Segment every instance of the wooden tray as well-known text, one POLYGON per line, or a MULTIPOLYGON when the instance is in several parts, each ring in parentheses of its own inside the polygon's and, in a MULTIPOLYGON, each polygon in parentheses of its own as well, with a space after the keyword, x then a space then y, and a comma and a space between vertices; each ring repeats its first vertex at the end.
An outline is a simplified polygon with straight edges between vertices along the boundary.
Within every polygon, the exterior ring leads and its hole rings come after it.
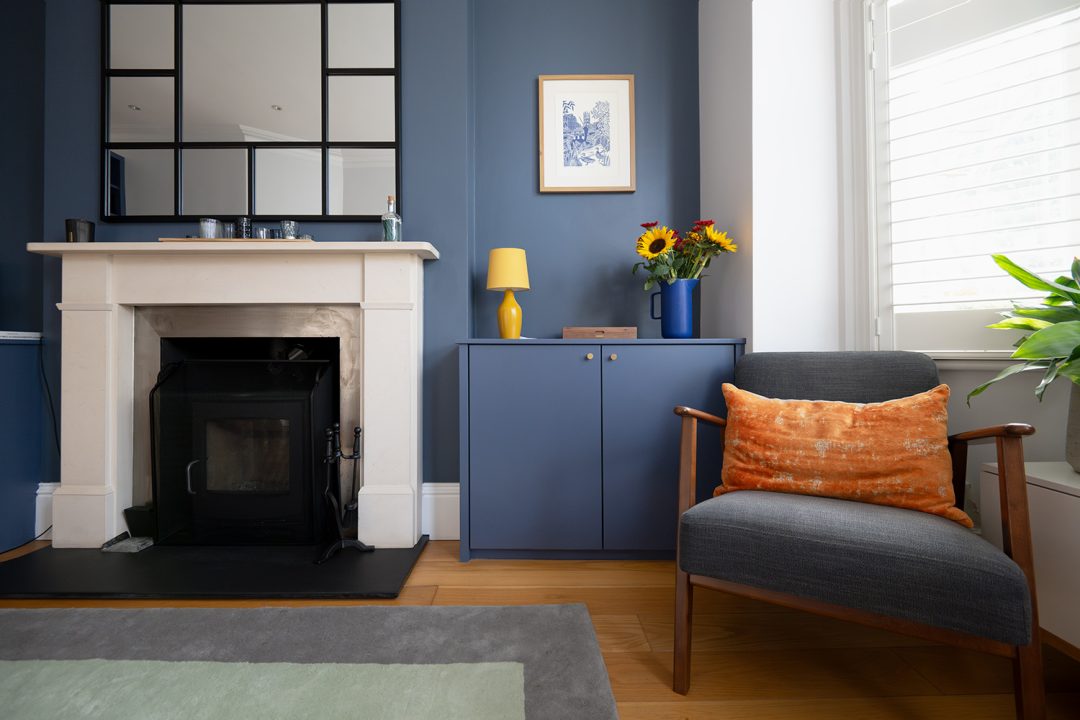
POLYGON ((313 242, 313 239, 289 238, 204 238, 193 237, 189 238, 158 238, 159 242, 259 242, 313 242))

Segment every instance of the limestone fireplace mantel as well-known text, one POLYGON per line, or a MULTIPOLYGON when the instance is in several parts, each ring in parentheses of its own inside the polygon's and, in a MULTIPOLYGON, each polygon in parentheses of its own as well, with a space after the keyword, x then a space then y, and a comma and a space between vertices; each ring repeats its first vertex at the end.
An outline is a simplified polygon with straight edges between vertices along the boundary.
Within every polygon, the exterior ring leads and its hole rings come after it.
POLYGON ((124 530, 122 511, 131 504, 135 468, 134 423, 137 404, 135 374, 135 318, 139 307, 235 306, 234 311, 271 306, 348 307, 359 309, 361 417, 364 434, 363 486, 359 493, 359 538, 377 547, 411 547, 419 539, 421 496, 420 402, 422 373, 423 261, 438 259, 438 251, 429 243, 195 242, 105 242, 80 244, 30 243, 28 251, 62 258, 61 413, 61 484, 53 496, 53 544, 58 547, 96 547, 124 530))

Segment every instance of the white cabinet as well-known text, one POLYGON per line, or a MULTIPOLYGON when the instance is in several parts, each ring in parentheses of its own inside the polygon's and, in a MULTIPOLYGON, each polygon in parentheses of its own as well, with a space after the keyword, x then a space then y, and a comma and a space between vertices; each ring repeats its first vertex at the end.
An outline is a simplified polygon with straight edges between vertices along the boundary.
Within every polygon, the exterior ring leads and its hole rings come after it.
MULTIPOLYGON (((1030 462, 1025 465, 1027 477, 1029 510, 1031 523, 1040 624, 1043 629, 1076 648, 1080 648, 1080 519, 1080 476, 1066 462, 1030 462)), ((983 537, 1000 548, 1002 544, 998 472, 996 463, 985 463, 980 470, 980 506, 983 537)))

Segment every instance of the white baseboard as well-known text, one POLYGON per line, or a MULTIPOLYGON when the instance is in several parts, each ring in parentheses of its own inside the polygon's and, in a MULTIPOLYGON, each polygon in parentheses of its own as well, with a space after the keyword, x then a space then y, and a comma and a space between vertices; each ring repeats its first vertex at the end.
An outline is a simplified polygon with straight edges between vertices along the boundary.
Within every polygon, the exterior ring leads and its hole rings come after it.
MULTIPOLYGON (((422 528, 421 532, 428 535, 433 540, 456 540, 460 539, 459 485, 455 483, 427 483, 422 486, 421 498, 422 528)), ((39 483, 36 498, 35 535, 40 534, 52 524, 52 514, 53 494, 61 483, 39 483)), ((52 539, 51 530, 42 539, 52 539)))
POLYGON ((60 487, 60 482, 43 482, 38 485, 35 503, 35 536, 41 535, 41 539, 52 540, 52 531, 47 529, 51 527, 53 514, 53 493, 60 487))
POLYGON ((422 485, 421 502, 422 533, 428 535, 431 540, 458 540, 460 535, 459 493, 460 486, 456 483, 426 483, 422 485))

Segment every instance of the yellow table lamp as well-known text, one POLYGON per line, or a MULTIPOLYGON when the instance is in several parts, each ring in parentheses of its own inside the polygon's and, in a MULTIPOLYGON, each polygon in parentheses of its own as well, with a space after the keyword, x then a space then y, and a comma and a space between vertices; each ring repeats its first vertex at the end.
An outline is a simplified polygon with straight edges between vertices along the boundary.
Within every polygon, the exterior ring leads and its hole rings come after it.
POLYGON ((526 290, 530 289, 525 251, 519 248, 495 248, 490 251, 487 281, 487 290, 504 290, 504 297, 498 311, 498 321, 501 339, 519 339, 521 335, 522 321, 522 309, 515 299, 514 290, 526 290))

